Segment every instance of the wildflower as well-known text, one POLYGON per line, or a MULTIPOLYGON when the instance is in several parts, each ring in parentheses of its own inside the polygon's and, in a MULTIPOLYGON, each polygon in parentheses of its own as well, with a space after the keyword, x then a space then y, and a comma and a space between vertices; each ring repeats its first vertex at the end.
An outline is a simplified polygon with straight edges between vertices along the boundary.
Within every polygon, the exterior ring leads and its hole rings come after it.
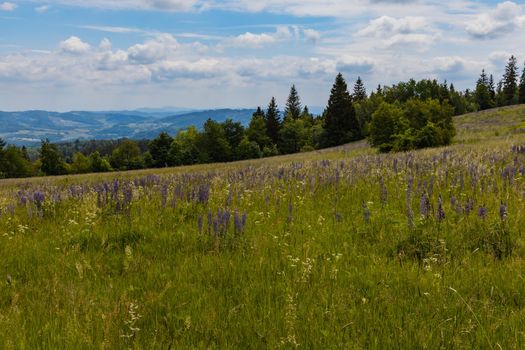
POLYGON ((41 209, 43 204, 45 200, 45 194, 40 191, 36 191, 33 195, 33 200, 38 209, 41 209))
POLYGON ((445 212, 444 210, 441 195, 438 200, 438 207, 436 215, 436 219, 440 222, 444 220, 446 217, 445 212))
POLYGON ((483 205, 478 208, 478 217, 483 218, 481 219, 485 219, 487 215, 487 210, 485 206, 483 205))
POLYGON ((424 218, 428 218, 430 214, 430 200, 427 194, 425 193, 423 193, 421 197, 419 207, 420 213, 424 218))
POLYGON ((508 214, 507 208, 506 204, 501 201, 500 208, 499 212, 501 220, 504 221, 506 218, 508 214))

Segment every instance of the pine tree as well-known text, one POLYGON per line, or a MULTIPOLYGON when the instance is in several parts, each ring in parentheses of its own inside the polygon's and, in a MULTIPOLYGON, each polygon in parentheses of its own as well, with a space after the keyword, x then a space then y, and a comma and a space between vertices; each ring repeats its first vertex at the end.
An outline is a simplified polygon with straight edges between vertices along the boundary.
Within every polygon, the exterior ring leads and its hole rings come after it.
POLYGON ((277 105, 276 101, 274 97, 272 97, 267 109, 265 117, 266 130, 268 136, 274 144, 277 144, 279 137, 279 132, 281 127, 281 123, 280 112, 277 105))
POLYGON ((353 89, 353 100, 358 102, 366 99, 367 97, 366 89, 360 77, 358 77, 353 89))
POLYGON ((486 74, 484 68, 478 80, 476 86, 475 94, 475 98, 480 110, 485 110, 493 107, 493 102, 491 98, 490 88, 489 83, 490 85, 489 79, 486 74))
POLYGON ((525 64, 523 70, 520 80, 519 89, 519 103, 524 104, 525 102, 525 64))
POLYGON ((295 120, 299 118, 301 114, 302 107, 301 106, 300 98, 296 89, 295 85, 292 85, 288 99, 285 107, 284 114, 284 118, 291 118, 295 120))
POLYGON ((489 90, 491 95, 491 99, 494 101, 495 101, 496 95, 496 89, 493 76, 494 75, 490 74, 489 81, 489 90))
POLYGON ((503 87, 502 89, 504 100, 505 105, 511 105, 517 102, 516 96, 517 98, 518 87, 517 82, 518 76, 517 59, 512 55, 507 64, 505 69, 505 73, 503 77, 503 87))
POLYGON ((264 119, 265 115, 264 112, 260 106, 258 106, 256 111, 252 114, 252 117, 263 117, 264 119))
POLYGON ((331 90, 331 94, 328 103, 328 105, 324 112, 324 131, 322 144, 326 147, 334 146, 346 143, 351 141, 360 139, 362 137, 358 122, 356 118, 356 114, 351 97, 348 91, 346 82, 341 73, 339 73, 331 90))

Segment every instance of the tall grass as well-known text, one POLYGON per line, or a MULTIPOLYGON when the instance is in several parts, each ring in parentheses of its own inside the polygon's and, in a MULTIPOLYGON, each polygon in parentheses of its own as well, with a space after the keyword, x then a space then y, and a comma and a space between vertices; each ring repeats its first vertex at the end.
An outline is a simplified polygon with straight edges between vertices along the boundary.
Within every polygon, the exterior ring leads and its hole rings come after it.
POLYGON ((5 349, 66 348, 140 349, 223 348, 341 348, 359 349, 426 348, 521 348, 525 340, 524 235, 525 156, 523 138, 518 132, 506 137, 489 137, 485 128, 467 131, 468 119, 458 120, 460 138, 483 141, 405 154, 376 155, 362 143, 321 152, 249 162, 130 173, 9 181, 0 183, 0 347, 5 349))

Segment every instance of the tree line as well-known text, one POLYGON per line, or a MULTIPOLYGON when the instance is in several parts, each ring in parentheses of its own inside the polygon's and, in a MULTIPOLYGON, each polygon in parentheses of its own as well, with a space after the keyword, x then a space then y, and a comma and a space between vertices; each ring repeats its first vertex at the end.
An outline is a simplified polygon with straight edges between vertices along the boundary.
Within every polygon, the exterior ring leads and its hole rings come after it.
POLYGON ((8 146, 0 138, 0 177, 24 177, 38 175, 57 175, 167 167, 217 162, 226 162, 302 152, 341 145, 350 142, 365 139, 381 152, 404 151, 450 144, 455 133, 453 116, 499 106, 525 103, 525 67, 519 80, 516 57, 512 56, 508 61, 503 78, 496 86, 492 75, 488 76, 483 70, 474 90, 457 91, 453 84, 427 79, 417 81, 413 79, 390 86, 379 86, 369 95, 360 76, 350 90, 341 72, 336 76, 327 105, 322 115, 314 116, 303 103, 294 84, 291 89, 283 111, 279 109, 276 99, 272 97, 266 108, 258 107, 247 126, 230 119, 221 123, 208 119, 200 129, 194 126, 181 130, 174 137, 162 131, 154 140, 77 141, 67 144, 55 144, 43 139, 36 158, 32 160, 25 147, 8 146))

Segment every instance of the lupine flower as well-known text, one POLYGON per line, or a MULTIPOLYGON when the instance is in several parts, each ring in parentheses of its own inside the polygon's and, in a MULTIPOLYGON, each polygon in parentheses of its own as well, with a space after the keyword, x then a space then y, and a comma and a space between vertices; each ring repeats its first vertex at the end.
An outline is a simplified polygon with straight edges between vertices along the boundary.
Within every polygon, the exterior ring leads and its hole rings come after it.
POLYGON ((168 194, 168 186, 167 184, 163 184, 161 188, 161 204, 162 208, 165 208, 167 204, 168 194))
POLYGON ((419 207, 420 213, 423 217, 428 218, 430 214, 431 205, 430 204, 430 200, 427 194, 425 193, 423 193, 420 199, 420 202, 419 207))
POLYGON ((440 196, 438 200, 438 208, 436 214, 436 218, 438 222, 439 222, 443 221, 446 217, 445 210, 444 212, 443 204, 441 196, 440 196))
POLYGON ((33 193, 33 200, 38 209, 42 209, 42 205, 45 200, 45 195, 41 191, 37 191, 33 193))
POLYGON ((508 213, 506 204, 501 201, 500 205, 500 209, 499 212, 501 220, 504 221, 507 217, 508 213))
POLYGON ((478 217, 483 218, 481 219, 485 219, 487 215, 487 210, 485 206, 483 205, 478 208, 478 217))

